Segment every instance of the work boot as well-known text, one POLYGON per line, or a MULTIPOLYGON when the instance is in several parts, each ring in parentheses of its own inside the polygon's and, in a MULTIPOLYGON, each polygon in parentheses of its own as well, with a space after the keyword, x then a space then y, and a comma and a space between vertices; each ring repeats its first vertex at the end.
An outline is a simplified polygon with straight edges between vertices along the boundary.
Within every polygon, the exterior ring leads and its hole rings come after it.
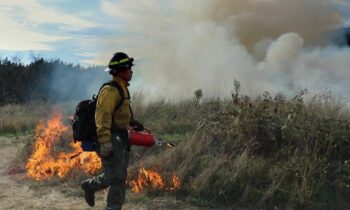
POLYGON ((81 187, 85 194, 85 200, 89 206, 93 207, 95 204, 95 200, 94 191, 90 190, 88 186, 88 182, 81 182, 81 187))

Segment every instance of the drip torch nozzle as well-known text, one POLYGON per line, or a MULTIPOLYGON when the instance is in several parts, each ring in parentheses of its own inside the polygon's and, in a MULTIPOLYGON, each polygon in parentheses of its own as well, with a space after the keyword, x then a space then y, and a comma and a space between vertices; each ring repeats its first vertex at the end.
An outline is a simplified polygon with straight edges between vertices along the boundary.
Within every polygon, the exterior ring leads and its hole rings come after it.
POLYGON ((159 139, 157 140, 156 141, 156 145, 158 146, 162 146, 164 144, 169 147, 171 148, 175 146, 173 143, 168 142, 161 140, 163 139, 159 139))

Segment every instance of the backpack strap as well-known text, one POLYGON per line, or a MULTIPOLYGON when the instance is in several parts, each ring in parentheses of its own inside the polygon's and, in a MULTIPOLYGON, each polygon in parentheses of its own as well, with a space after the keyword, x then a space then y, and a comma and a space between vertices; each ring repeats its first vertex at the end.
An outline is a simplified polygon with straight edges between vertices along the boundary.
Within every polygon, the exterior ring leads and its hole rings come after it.
MULTIPOLYGON (((96 102, 98 97, 98 96, 103 87, 107 85, 110 85, 116 88, 118 91, 120 95, 120 100, 116 106, 113 112, 112 117, 112 125, 114 125, 114 117, 113 117, 115 113, 123 104, 125 100, 125 99, 131 99, 129 91, 127 88, 127 94, 128 94, 127 98, 125 96, 123 88, 116 82, 117 81, 112 80, 108 82, 103 84, 100 89, 96 98, 96 102)), ((129 109, 131 114, 131 118, 134 119, 132 110, 129 102, 129 109)))
MULTIPOLYGON (((133 111, 132 111, 130 103, 129 104, 129 108, 131 116, 131 119, 134 120, 134 118, 133 111)), ((127 91, 128 94, 130 100, 130 97, 131 99, 130 94, 128 88, 127 91)))
POLYGON ((118 110, 123 104, 125 100, 126 99, 130 99, 129 91, 128 94, 128 98, 125 98, 125 96, 124 92, 122 88, 117 82, 112 80, 113 81, 108 82, 104 84, 103 85, 103 86, 108 85, 110 85, 116 88, 118 91, 120 95, 120 100, 118 104, 116 106, 113 113, 114 114, 116 110, 118 110))
MULTIPOLYGON (((105 85, 110 85, 116 88, 118 91, 120 95, 120 100, 116 106, 114 112, 122 106, 126 98, 125 97, 124 91, 123 90, 121 86, 116 82, 113 80, 103 84, 100 88, 96 97, 93 98, 97 101, 99 95, 103 87, 107 86, 105 85)), ((130 95, 129 98, 127 99, 130 99, 130 95)), ((129 95, 129 92, 128 93, 129 95)))

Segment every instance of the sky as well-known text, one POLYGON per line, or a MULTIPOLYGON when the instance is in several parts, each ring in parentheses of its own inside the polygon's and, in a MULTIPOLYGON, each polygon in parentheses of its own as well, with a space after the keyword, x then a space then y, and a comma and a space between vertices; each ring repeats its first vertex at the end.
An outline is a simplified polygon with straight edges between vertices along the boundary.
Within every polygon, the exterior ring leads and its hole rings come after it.
POLYGON ((303 88, 320 89, 330 88, 341 95, 349 95, 348 84, 350 73, 348 69, 350 52, 348 47, 336 46, 329 42, 328 32, 336 30, 344 26, 350 26, 350 0, 220 0, 100 0, 69 0, 0 0, 0 58, 17 57, 24 63, 29 62, 35 57, 58 58, 66 62, 84 65, 106 65, 114 52, 124 51, 135 58, 139 87, 152 91, 159 90, 164 95, 174 94, 179 96, 192 95, 193 91, 200 88, 207 94, 229 97, 234 78, 241 81, 243 87, 251 92, 266 90, 287 93, 294 93, 303 88))
MULTIPOLYGON (((102 50, 106 51, 108 40, 120 40, 119 43, 123 41, 126 37, 123 31, 119 26, 128 16, 137 11, 127 11, 113 10, 121 1, 116 0, 112 1, 106 0, 99 1, 93 0, 76 1, 66 0, 27 0, 23 1, 15 0, 0 0, 0 23, 2 26, 0 29, 0 56, 4 57, 8 56, 11 57, 15 56, 20 57, 26 62, 34 56, 41 56, 51 58, 59 58, 65 61, 89 65, 90 64, 104 64, 105 60, 100 59, 99 54, 102 50)), ((350 9, 346 0, 335 0, 339 5, 339 11, 346 16, 350 9)), ((115 44, 111 44, 109 52, 104 54, 113 53, 119 47, 115 44)), ((130 1, 130 4, 138 4, 141 6, 147 1, 130 1)), ((160 0, 159 3, 164 4, 171 3, 171 1, 160 0)), ((350 25, 350 21, 346 24, 350 25)))
MULTIPOLYGON (((100 41, 113 38, 118 40, 118 35, 123 32, 118 31, 118 21, 107 13, 103 7, 103 1, 88 0, 80 1, 56 0, 28 0, 24 1, 12 0, 0 0, 0 23, 2 27, 0 29, 0 56, 19 57, 25 62, 34 57, 58 58, 68 62, 84 64, 102 64, 107 61, 96 61, 95 55, 100 52, 100 41)), ((113 45, 110 51, 113 52, 113 45)))

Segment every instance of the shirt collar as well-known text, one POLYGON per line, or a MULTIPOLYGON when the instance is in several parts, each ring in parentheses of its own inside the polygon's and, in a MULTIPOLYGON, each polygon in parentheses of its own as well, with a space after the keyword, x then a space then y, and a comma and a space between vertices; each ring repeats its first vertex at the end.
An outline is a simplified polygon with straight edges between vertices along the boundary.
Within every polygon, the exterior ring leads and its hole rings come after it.
POLYGON ((128 82, 117 76, 113 76, 113 80, 117 82, 122 86, 124 87, 128 87, 130 84, 128 82))

